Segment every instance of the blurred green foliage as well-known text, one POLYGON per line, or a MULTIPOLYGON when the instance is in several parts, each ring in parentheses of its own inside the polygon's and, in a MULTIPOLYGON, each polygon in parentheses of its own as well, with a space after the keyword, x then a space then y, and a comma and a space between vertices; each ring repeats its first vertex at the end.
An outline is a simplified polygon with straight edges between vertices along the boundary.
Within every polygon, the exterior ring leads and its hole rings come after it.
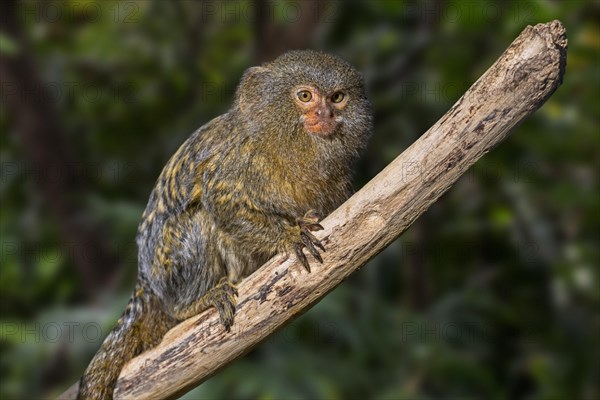
MULTIPOLYGON (((484 157, 404 235, 302 317, 183 398, 378 398, 382 399, 485 398, 595 399, 599 398, 599 289, 600 37, 598 1, 464 1, 416 2, 384 1, 325 1, 315 29, 303 32, 310 47, 339 54, 364 72, 376 112, 376 130, 367 153, 358 167, 358 189, 431 126, 491 64, 526 25, 560 19, 566 26, 569 44, 565 82, 548 102, 497 148, 484 157)), ((256 51, 279 37, 257 38, 256 4, 244 1, 78 1, 68 2, 23 1, 19 5, 19 21, 30 45, 22 49, 10 36, 0 35, 0 56, 30 52, 66 135, 88 184, 82 196, 86 222, 106 229, 109 250, 119 257, 122 272, 100 300, 88 302, 69 252, 86 250, 60 240, 59 223, 38 191, 39 180, 50 179, 52 171, 31 164, 17 128, 3 101, 0 122, 2 133, 0 194, 1 276, 0 398, 54 397, 76 380, 125 305, 136 273, 135 228, 149 194, 164 163, 192 131, 228 108, 242 71, 257 62, 256 51)), ((267 1, 270 12, 265 22, 280 30, 293 29, 308 1, 267 1)))

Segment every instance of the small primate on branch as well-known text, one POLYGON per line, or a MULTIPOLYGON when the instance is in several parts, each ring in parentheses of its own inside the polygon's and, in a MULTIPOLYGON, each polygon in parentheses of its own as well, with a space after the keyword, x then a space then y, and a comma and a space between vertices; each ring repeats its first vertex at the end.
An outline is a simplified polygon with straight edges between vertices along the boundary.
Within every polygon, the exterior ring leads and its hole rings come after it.
POLYGON ((157 345, 168 330, 180 322, 212 307, 217 308, 223 329, 229 332, 234 320, 237 293, 236 284, 278 253, 295 254, 309 273, 310 269, 304 249, 320 262, 325 248, 312 232, 323 229, 318 220, 340 205, 351 193, 352 167, 371 134, 372 118, 371 106, 366 97, 362 76, 345 61, 327 54, 307 50, 288 52, 270 63, 247 70, 238 88, 234 105, 227 113, 214 119, 196 131, 175 153, 164 168, 151 195, 138 229, 138 279, 127 308, 83 374, 78 399, 110 399, 122 366, 139 353, 157 345))
MULTIPOLYGON (((279 223, 296 232, 293 240, 273 251, 294 251, 299 257, 288 259, 275 257, 238 285, 239 299, 235 310, 236 322, 229 333, 222 326, 222 321, 230 321, 231 303, 224 301, 220 311, 209 310, 183 322, 167 332, 162 342, 125 365, 113 392, 117 398, 171 398, 196 386, 314 304, 399 236, 475 162, 505 138, 513 127, 540 107, 560 85, 565 71, 567 42, 564 26, 558 21, 526 28, 490 68, 435 125, 358 192, 321 222, 315 220, 313 213, 303 214, 311 208, 325 215, 344 194, 322 205, 323 176, 318 174, 327 169, 327 161, 345 151, 334 152, 337 145, 317 147, 309 158, 297 160, 290 155, 295 146, 319 140, 333 141, 336 130, 348 135, 352 147, 339 164, 347 169, 331 171, 341 189, 349 182, 351 162, 362 147, 370 131, 370 109, 364 97, 361 80, 351 67, 333 57, 302 52, 294 53, 293 57, 309 54, 305 61, 309 71, 319 71, 319 66, 312 65, 312 57, 325 57, 337 66, 344 66, 358 84, 354 89, 346 91, 321 76, 306 87, 307 79, 289 88, 287 103, 291 140, 282 147, 273 146, 268 140, 263 140, 255 151, 260 155, 264 151, 278 153, 279 169, 260 168, 266 158, 240 152, 237 156, 246 161, 242 169, 235 169, 229 174, 248 174, 247 168, 259 168, 264 174, 253 177, 261 184, 272 174, 302 166, 306 171, 305 180, 297 182, 293 174, 287 177, 285 190, 307 199, 315 199, 319 207, 303 200, 290 206, 297 221, 281 219, 279 223), (311 274, 302 273, 302 265, 306 266, 301 245, 323 261, 311 274), (320 224, 324 229, 312 235, 310 227, 319 229, 320 224), (344 124, 354 124, 354 129, 344 130, 344 124), (327 252, 319 253, 320 244, 326 246, 327 252), (361 100, 352 110, 354 98, 361 100), (337 107, 345 103, 340 113, 337 107), (355 121, 352 113, 360 115, 355 121)), ((241 108, 236 112, 260 115, 277 113, 278 108, 269 108, 267 100, 286 95, 284 91, 264 92, 260 87, 263 68, 273 71, 276 62, 249 71, 245 76, 234 107, 241 108), (254 98, 245 104, 266 104, 262 107, 244 108, 246 93, 254 98)), ((166 195, 177 182, 164 173, 149 203, 159 205, 159 192, 166 195)), ((201 200, 218 189, 221 182, 214 180, 208 192, 195 185, 189 187, 201 200)), ((227 143, 215 143, 208 147, 220 151, 226 160, 227 143)), ((239 197, 221 199, 222 205, 211 203, 210 210, 225 206, 239 197)), ((275 240, 264 232, 261 236, 249 235, 246 239, 275 240)), ((181 169, 176 157, 164 171, 181 169)), ((312 74, 294 69, 288 71, 284 68, 277 73, 294 72, 310 78, 312 74)), ((72 398, 78 389, 75 384, 61 398, 72 398)), ((239 218, 239 210, 226 208, 231 219, 239 218)), ((210 123, 219 125, 229 120, 228 114, 210 123)), ((204 299, 213 299, 207 304, 220 304, 211 293, 204 299)), ((233 291, 216 289, 227 294, 216 299, 228 298, 233 291)), ((276 216, 275 208, 266 208, 272 211, 262 217, 276 216)), ((240 140, 237 133, 222 140, 240 140)), ((179 232, 179 238, 170 238, 188 246, 179 232)), ((236 227, 243 232, 253 222, 236 227)), ((203 160, 211 155, 202 152, 197 156, 203 160)), ((225 163, 214 168, 232 168, 231 164, 225 163)), ((215 171, 201 177, 210 180, 215 171)), ((250 202, 237 207, 256 207, 250 202)), ((257 193, 253 196, 269 196, 270 193, 257 193)), ((258 118, 278 118, 277 114, 258 118)), ((162 235, 155 235, 155 240, 164 240, 162 235)), ((177 202, 176 207, 185 207, 185 203, 177 202)), ((263 132, 249 129, 247 134, 263 132)), ((344 78, 339 86, 350 83, 344 78)), ((156 326, 162 332, 167 326, 156 326)))

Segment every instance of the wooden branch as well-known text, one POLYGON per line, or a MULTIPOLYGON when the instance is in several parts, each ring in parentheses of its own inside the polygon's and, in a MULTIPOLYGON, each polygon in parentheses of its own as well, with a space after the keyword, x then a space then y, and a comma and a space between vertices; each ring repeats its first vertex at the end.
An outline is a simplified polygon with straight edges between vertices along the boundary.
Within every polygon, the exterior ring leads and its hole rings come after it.
POLYGON ((526 28, 494 64, 435 125, 364 187, 323 221, 324 230, 318 236, 327 248, 322 266, 312 261, 313 273, 306 273, 296 260, 277 256, 241 283, 235 323, 230 334, 222 330, 216 310, 210 310, 179 325, 170 331, 160 345, 129 362, 122 372, 115 391, 115 398, 168 398, 180 395, 198 385, 309 308, 398 237, 474 163, 506 137, 511 129, 541 106, 561 83, 565 68, 567 43, 564 26, 558 21, 526 28))

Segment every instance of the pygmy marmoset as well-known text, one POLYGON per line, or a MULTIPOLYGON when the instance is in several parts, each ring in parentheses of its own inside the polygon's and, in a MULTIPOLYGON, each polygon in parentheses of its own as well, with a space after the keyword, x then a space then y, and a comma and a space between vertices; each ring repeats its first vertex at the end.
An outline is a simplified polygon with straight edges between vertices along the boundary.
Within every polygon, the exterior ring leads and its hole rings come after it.
POLYGON ((304 249, 320 262, 323 247, 310 231, 321 229, 318 217, 327 215, 350 195, 353 164, 366 145, 372 129, 372 109, 366 96, 362 75, 346 62, 334 56, 314 51, 290 51, 272 62, 247 69, 238 87, 233 106, 228 112, 208 122, 189 137, 165 165, 152 192, 138 228, 138 278, 127 308, 87 368, 80 382, 79 399, 110 399, 122 367, 128 360, 159 343, 166 332, 179 322, 214 306, 218 310, 222 324, 228 332, 234 320, 237 293, 234 285, 279 252, 293 253, 310 272, 304 249))

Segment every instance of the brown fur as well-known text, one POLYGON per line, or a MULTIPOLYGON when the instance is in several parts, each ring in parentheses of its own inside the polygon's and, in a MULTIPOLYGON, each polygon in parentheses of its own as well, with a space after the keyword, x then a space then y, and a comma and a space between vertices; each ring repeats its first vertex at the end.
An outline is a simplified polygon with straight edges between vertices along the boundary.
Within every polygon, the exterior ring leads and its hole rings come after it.
POLYGON ((303 247, 319 260, 320 243, 311 237, 310 230, 319 229, 316 215, 325 216, 344 201, 351 192, 352 166, 367 142, 372 126, 371 106, 366 97, 361 75, 346 62, 328 54, 311 51, 292 51, 265 65, 248 69, 240 83, 232 110, 202 126, 182 145, 165 166, 151 195, 138 229, 138 283, 127 309, 86 370, 80 384, 79 399, 110 399, 121 368, 129 359, 158 343, 166 332, 179 321, 199 313, 209 307, 216 307, 226 330, 232 325, 235 311, 235 283, 251 273, 278 252, 295 253, 309 270, 303 247), (309 85, 322 100, 321 106, 300 108, 294 92, 297 85, 309 85), (345 94, 344 105, 330 104, 331 95, 340 91, 345 94), (316 110, 331 110, 335 120, 325 120, 316 110), (303 124, 304 119, 323 123, 312 131, 303 124))

